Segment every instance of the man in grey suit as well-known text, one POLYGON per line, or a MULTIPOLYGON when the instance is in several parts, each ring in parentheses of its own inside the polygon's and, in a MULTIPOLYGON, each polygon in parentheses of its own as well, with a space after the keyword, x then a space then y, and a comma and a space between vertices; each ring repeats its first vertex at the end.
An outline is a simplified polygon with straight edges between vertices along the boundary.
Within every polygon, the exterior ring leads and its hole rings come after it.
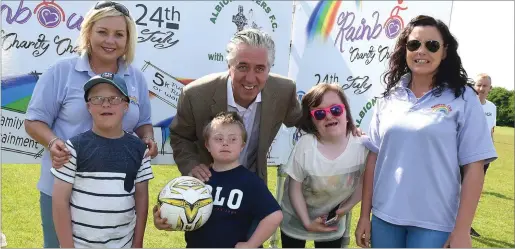
POLYGON ((236 33, 227 46, 227 53, 228 71, 208 75, 198 79, 184 87, 178 101, 177 112, 170 126, 170 138, 174 159, 182 175, 191 175, 204 181, 210 178, 209 165, 213 162, 210 154, 205 147, 205 141, 202 134, 204 126, 218 113, 224 111, 235 111, 243 118, 245 127, 248 134, 247 142, 240 156, 240 163, 256 174, 267 183, 267 152, 281 125, 285 124, 288 128, 294 126, 302 115, 300 105, 297 99, 295 83, 291 80, 276 74, 270 73, 270 69, 274 62, 275 56, 275 46, 271 36, 259 30, 253 29, 247 29, 236 33))

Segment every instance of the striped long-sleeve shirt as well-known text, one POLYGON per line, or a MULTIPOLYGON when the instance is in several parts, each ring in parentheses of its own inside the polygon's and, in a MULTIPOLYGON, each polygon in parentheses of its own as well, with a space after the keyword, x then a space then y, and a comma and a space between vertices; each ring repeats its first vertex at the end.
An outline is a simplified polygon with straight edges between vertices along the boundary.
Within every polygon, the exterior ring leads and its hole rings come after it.
POLYGON ((101 247, 118 248, 131 247, 136 223, 135 202, 135 185, 153 178, 152 170, 149 157, 145 158, 146 146, 139 138, 129 134, 117 139, 104 138, 91 131, 87 131, 66 141, 66 145, 71 154, 71 160, 59 169, 51 169, 54 176, 59 179, 73 185, 70 203, 73 237, 75 247, 101 247))

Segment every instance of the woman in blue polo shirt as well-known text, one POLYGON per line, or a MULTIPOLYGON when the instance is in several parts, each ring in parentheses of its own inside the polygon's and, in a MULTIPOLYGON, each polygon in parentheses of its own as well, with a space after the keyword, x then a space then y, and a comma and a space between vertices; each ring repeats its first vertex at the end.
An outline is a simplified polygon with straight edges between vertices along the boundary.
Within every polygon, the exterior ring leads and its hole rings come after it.
POLYGON ((384 96, 378 100, 370 125, 370 142, 367 146, 371 151, 368 156, 364 179, 361 214, 356 231, 356 238, 358 246, 367 247, 370 241, 372 247, 471 247, 470 228, 482 189, 484 178, 483 165, 498 158, 487 128, 487 123, 475 92, 467 83, 467 76, 457 52, 458 43, 444 23, 429 16, 418 16, 407 25, 398 40, 389 63, 389 69, 384 78, 387 86, 384 96), (460 166, 464 171, 464 179, 460 191, 460 166))
POLYGON ((40 205, 45 248, 58 248, 59 244, 54 227, 52 215, 52 201, 53 177, 50 170, 52 166, 59 167, 68 161, 69 156, 63 141, 92 128, 92 120, 85 104, 83 86, 92 76, 107 72, 115 73, 122 76, 126 82, 130 98, 130 105, 123 121, 123 127, 125 131, 136 134, 148 145, 150 150, 149 154, 154 158, 157 154, 157 146, 153 140, 153 130, 151 122, 151 115, 147 84, 142 73, 131 65, 134 56, 137 36, 135 23, 126 7, 117 2, 98 2, 87 14, 81 25, 78 50, 80 55, 75 57, 61 60, 52 66, 41 75, 35 87, 26 115, 25 128, 29 135, 47 148, 43 155, 41 166, 41 175, 37 186, 40 191, 40 205))

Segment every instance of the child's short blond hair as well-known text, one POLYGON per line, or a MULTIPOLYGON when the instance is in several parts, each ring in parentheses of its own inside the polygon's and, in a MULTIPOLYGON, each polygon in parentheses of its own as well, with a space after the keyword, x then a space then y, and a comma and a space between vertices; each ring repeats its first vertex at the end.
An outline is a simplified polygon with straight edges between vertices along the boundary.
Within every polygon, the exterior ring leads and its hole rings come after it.
POLYGON ((219 125, 236 124, 240 129, 242 133, 242 138, 243 142, 246 142, 247 138, 247 133, 244 126, 242 118, 235 112, 222 112, 218 114, 204 127, 203 132, 203 136, 205 141, 209 140, 211 134, 212 128, 215 125, 219 125))

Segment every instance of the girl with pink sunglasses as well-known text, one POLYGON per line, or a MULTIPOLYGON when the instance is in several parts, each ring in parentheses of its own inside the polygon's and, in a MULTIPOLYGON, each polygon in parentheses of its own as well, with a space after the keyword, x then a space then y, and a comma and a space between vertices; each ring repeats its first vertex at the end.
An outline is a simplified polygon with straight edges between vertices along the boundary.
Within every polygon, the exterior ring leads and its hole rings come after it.
POLYGON ((362 176, 365 166, 365 160, 368 152, 359 137, 353 137, 352 132, 355 128, 347 99, 341 87, 336 84, 321 83, 315 86, 302 98, 302 105, 303 115, 299 123, 299 127, 305 134, 298 141, 289 159, 283 170, 288 176, 285 183, 284 195, 281 202, 284 217, 281 226, 282 248, 304 248, 306 240, 314 240, 316 248, 340 248, 343 243, 347 244, 350 230, 350 211, 361 199, 362 176))

